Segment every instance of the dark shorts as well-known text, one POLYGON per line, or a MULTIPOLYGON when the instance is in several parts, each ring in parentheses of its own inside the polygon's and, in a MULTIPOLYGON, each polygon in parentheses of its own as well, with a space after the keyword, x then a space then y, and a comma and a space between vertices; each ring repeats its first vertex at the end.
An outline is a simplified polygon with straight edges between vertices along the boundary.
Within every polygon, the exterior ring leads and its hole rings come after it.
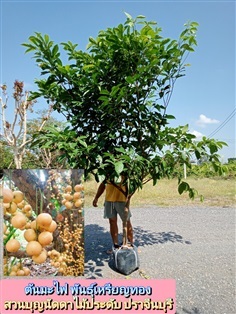
MULTIPOLYGON (((123 221, 124 215, 125 202, 113 202, 105 201, 104 206, 104 218, 116 218, 118 214, 123 221)), ((131 213, 129 209, 128 216, 128 220, 130 219, 131 215, 131 213)))

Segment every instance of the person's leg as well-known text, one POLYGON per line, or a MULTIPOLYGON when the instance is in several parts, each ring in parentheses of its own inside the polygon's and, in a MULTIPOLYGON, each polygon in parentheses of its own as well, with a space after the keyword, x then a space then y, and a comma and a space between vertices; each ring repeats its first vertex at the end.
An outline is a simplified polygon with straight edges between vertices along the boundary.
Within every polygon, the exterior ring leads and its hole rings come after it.
POLYGON ((133 243, 133 230, 130 218, 132 217, 131 212, 129 208, 128 211, 129 212, 124 212, 128 209, 126 207, 125 209, 125 202, 115 202, 115 204, 116 210, 120 217, 123 222, 126 215, 127 223, 127 239, 132 245, 133 243))
POLYGON ((118 243, 118 230, 117 217, 115 218, 109 218, 110 228, 110 232, 112 239, 114 247, 118 247, 119 246, 118 243))
POLYGON ((127 223, 127 236, 128 240, 132 245, 133 243, 133 230, 132 225, 130 220, 128 220, 127 223))
POLYGON ((118 228, 117 217, 117 213, 114 207, 114 203, 112 202, 105 201, 104 208, 104 218, 109 218, 110 232, 114 247, 118 247, 118 228))

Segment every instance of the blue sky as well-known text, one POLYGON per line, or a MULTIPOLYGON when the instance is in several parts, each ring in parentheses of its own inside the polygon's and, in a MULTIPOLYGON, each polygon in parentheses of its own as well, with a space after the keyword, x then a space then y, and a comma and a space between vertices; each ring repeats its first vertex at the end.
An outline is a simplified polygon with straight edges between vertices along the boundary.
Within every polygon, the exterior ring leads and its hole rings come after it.
MULTIPOLYGON (((10 87, 16 79, 24 81, 27 89, 35 89, 34 80, 39 77, 40 72, 31 54, 24 54, 25 48, 20 45, 36 32, 49 35, 51 39, 57 43, 69 41, 79 44, 78 48, 84 50, 88 42, 89 36, 95 37, 100 30, 115 26, 125 21, 124 10, 134 17, 138 15, 145 15, 147 19, 156 21, 162 29, 162 36, 177 39, 183 28, 183 24, 189 21, 195 21, 199 23, 199 29, 197 35, 198 45, 194 53, 190 54, 186 62, 192 64, 186 71, 186 76, 177 81, 167 112, 177 117, 172 126, 189 124, 190 131, 200 136, 214 134, 214 138, 227 142, 229 146, 221 151, 222 158, 235 157, 235 42, 235 1, 55 1, 21 1, 1 0, 1 39, 0 62, 0 84, 6 84, 10 87)), ((36 110, 45 106, 43 101, 36 105, 36 110)))

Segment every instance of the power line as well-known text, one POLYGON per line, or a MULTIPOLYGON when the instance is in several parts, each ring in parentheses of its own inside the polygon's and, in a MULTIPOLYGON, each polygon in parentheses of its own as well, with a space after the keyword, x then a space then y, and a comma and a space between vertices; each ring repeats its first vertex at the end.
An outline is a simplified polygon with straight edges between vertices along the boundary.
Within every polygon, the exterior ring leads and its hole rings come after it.
POLYGON ((236 112, 236 108, 234 108, 234 109, 226 119, 220 124, 218 128, 214 130, 211 134, 208 135, 209 138, 213 136, 221 130, 234 116, 236 112))

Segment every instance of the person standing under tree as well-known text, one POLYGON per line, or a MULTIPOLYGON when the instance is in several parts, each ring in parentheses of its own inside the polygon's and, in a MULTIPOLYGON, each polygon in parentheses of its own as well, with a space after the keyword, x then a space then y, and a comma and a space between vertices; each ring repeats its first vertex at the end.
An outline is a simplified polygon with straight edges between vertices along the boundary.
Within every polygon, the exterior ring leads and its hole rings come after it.
MULTIPOLYGON (((121 184, 123 183, 117 184, 119 188, 114 185, 108 181, 103 181, 99 186, 97 192, 93 201, 93 207, 97 207, 98 200, 105 190, 106 192, 105 196, 104 211, 104 217, 109 219, 110 228, 110 232, 113 243, 114 249, 119 248, 118 234, 118 230, 117 213, 123 222, 125 215, 126 195, 119 190, 122 189, 125 193, 125 186, 121 184)), ((127 226, 127 237, 130 244, 133 244, 133 230, 130 219, 131 215, 130 209, 128 213, 127 226)))

